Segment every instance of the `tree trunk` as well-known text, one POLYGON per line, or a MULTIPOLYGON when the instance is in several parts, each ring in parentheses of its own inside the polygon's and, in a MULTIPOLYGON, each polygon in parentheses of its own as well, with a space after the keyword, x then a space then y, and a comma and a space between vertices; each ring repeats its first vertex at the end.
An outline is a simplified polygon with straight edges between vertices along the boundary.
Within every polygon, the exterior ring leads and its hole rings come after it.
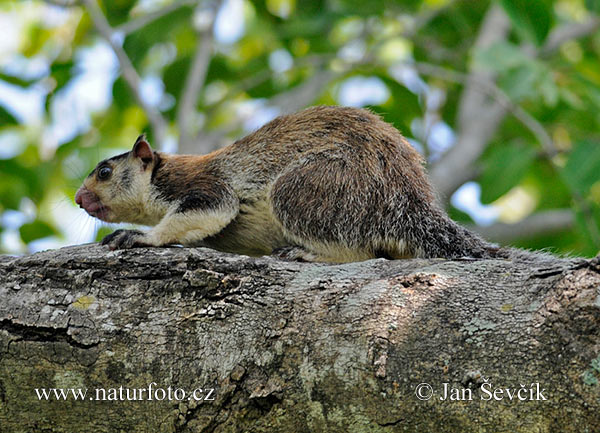
POLYGON ((284 262, 268 257, 258 259, 220 253, 208 249, 154 248, 110 252, 98 245, 84 245, 17 258, 0 257, 0 432, 427 432, 555 432, 600 431, 600 260, 566 259, 533 256, 516 261, 378 260, 339 265, 284 262))

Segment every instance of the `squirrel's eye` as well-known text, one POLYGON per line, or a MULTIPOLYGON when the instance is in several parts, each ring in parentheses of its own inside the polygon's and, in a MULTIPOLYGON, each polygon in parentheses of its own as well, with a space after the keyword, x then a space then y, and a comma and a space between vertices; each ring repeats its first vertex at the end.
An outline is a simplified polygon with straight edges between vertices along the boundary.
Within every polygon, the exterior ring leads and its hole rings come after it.
POLYGON ((103 166, 105 167, 101 167, 98 171, 98 179, 101 180, 105 180, 109 178, 112 173, 112 168, 111 168, 107 166, 103 166))

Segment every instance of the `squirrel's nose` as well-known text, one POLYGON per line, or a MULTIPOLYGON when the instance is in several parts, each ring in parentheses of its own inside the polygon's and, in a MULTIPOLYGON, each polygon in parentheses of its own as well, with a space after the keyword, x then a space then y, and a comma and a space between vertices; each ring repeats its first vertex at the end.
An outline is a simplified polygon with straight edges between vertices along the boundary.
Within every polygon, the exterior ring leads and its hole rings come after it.
POLYGON ((75 196, 75 202, 81 207, 83 203, 83 192, 81 187, 77 192, 75 196))

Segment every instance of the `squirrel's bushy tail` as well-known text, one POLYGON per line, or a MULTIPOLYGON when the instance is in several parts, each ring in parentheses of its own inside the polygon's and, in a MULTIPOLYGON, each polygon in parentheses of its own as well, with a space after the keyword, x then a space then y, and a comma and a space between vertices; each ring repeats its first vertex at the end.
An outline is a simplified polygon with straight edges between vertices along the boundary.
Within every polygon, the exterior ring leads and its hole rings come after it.
POLYGON ((479 235, 468 230, 452 220, 442 211, 436 208, 428 212, 425 221, 417 225, 410 231, 413 235, 412 241, 414 246, 414 256, 424 258, 443 258, 454 259, 466 257, 471 258, 478 258, 507 259, 515 261, 538 263, 552 262, 556 259, 552 254, 542 251, 531 251, 509 247, 500 247, 483 239, 479 235))
POLYGON ((440 209, 434 207, 424 214, 424 218, 419 223, 414 225, 411 230, 407 230, 407 234, 411 242, 416 257, 427 258, 458 258, 462 257, 483 258, 508 258, 506 251, 493 244, 486 241, 476 234, 459 225, 451 219, 440 209))

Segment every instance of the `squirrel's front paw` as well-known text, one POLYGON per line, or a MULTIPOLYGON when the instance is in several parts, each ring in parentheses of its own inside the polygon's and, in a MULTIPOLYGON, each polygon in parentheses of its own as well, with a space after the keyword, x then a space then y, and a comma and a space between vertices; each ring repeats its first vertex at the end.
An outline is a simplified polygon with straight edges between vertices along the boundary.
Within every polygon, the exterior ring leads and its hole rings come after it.
POLYGON ((101 242, 102 245, 107 245, 111 250, 150 246, 148 243, 144 242, 144 233, 136 230, 127 230, 119 229, 103 238, 101 242))

